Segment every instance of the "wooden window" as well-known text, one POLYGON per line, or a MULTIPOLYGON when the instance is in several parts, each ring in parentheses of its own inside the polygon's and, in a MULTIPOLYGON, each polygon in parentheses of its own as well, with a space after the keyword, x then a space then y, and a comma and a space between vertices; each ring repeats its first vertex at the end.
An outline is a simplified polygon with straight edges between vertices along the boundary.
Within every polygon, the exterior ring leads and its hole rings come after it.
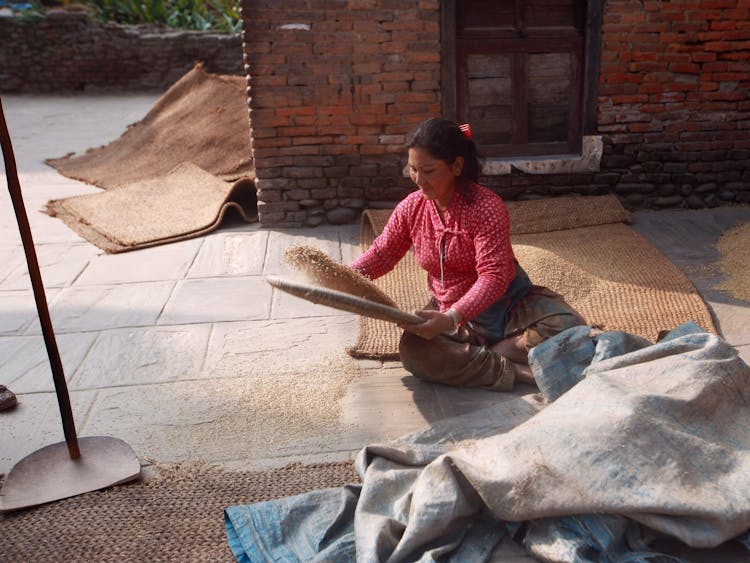
POLYGON ((453 0, 445 3, 442 21, 443 45, 444 108, 446 115, 471 124, 473 133, 485 156, 506 157, 570 154, 580 153, 587 115, 586 94, 595 99, 595 92, 587 92, 585 59, 591 2, 579 0, 453 0))

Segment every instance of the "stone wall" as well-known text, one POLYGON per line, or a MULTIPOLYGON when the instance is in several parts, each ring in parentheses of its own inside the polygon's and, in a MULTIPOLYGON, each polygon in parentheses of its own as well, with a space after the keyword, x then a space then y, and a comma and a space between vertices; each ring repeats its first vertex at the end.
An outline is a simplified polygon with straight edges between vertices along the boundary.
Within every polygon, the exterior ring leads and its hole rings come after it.
POLYGON ((56 9, 47 12, 47 17, 39 21, 26 23, 10 18, 0 18, 0 93, 40 93, 90 90, 149 91, 164 91, 199 62, 203 61, 207 72, 242 75, 242 42, 240 34, 225 34, 100 23, 89 16, 85 11, 56 9))
MULTIPOLYGON (((245 72, 248 78, 261 221, 266 224, 314 224, 349 220, 363 208, 392 204, 411 188, 401 173, 405 133, 422 119, 441 114, 440 3, 436 0, 243 0, 245 72)), ((628 208, 697 207, 750 202, 750 0, 607 0, 603 12, 597 131, 604 143, 600 170, 596 172, 532 175, 514 169, 508 174, 484 177, 484 181, 509 200, 577 194, 616 193, 628 208)))

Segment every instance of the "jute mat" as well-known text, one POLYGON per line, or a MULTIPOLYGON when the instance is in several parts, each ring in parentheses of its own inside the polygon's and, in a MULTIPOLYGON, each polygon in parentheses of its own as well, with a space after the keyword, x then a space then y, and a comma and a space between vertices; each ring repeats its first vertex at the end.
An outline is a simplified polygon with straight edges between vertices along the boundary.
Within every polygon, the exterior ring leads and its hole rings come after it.
MULTIPOLYGON (((606 330, 622 330, 655 341, 660 331, 671 329, 691 319, 707 330, 717 333, 710 312, 688 277, 646 239, 621 221, 629 220, 629 214, 614 196, 590 196, 507 202, 510 214, 512 244, 517 258, 535 284, 545 286, 559 293, 585 317, 588 323, 606 330)), ((392 272, 375 281, 403 310, 412 311, 422 307, 429 299, 425 272, 419 267, 410 250, 392 272)), ((355 358, 397 359, 400 330, 397 326, 374 319, 360 317, 356 342, 348 351, 355 358)), ((361 245, 366 249, 385 225, 392 210, 367 210, 362 217, 361 245)))
POLYGON ((141 121, 129 126, 122 136, 107 145, 87 150, 83 155, 70 155, 45 161, 61 174, 105 189, 166 174, 184 162, 191 162, 206 171, 223 179, 231 180, 253 174, 250 128, 247 105, 245 77, 207 73, 198 64, 164 93, 141 121))
POLYGON ((257 197, 255 192, 250 127, 246 103, 246 85, 243 77, 205 73, 199 64, 184 76, 167 91, 141 121, 130 126, 120 138, 104 146, 92 149, 81 155, 71 155, 45 161, 63 175, 103 188, 106 192, 49 201, 46 212, 58 217, 81 236, 108 252, 117 252, 172 242, 205 234, 218 226, 229 209, 236 209, 244 221, 257 221, 257 197))
POLYGON ((184 561, 207 562, 234 561, 225 536, 223 510, 228 506, 264 501, 326 488, 338 487, 360 481, 350 462, 308 465, 297 464, 278 469, 258 472, 231 472, 200 464, 161 468, 153 478, 86 494, 26 510, 0 516, 1 539, 0 544, 0 562, 51 561, 184 561))
POLYGON ((232 182, 224 181, 187 161, 163 176, 136 181, 98 193, 72 197, 51 201, 47 205, 46 212, 61 219, 68 226, 88 241, 109 253, 115 253, 158 245, 203 235, 217 228, 229 210, 234 209, 247 223, 257 220, 255 201, 255 184, 251 179, 245 178, 232 182))
POLYGON ((612 195, 602 196, 568 197, 549 198, 529 201, 509 201, 505 202, 511 218, 511 235, 549 232, 582 227, 631 221, 631 215, 622 205, 616 196, 612 195))

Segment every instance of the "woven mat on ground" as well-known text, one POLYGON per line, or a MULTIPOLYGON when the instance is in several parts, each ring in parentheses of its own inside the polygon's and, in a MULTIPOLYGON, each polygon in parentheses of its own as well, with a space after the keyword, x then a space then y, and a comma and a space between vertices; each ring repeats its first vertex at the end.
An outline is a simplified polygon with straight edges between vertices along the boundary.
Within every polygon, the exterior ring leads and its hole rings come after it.
POLYGON ((233 209, 247 222, 256 221, 257 214, 253 204, 255 200, 255 184, 251 179, 245 178, 232 182, 225 181, 186 161, 165 175, 134 182, 98 193, 66 198, 48 202, 47 213, 58 218, 84 238, 107 252, 115 253, 158 245, 203 235, 218 227, 228 210, 233 209))
MULTIPOLYGON (((716 332, 710 312, 686 275, 681 271, 644 237, 622 222, 629 220, 629 214, 613 195, 506 202, 510 213, 512 243, 517 258, 535 284, 543 285, 564 295, 567 301, 583 314, 588 323, 609 331, 622 330, 654 341, 661 330, 668 330, 691 320, 710 332, 716 332)), ((374 282, 386 293, 391 296, 400 308, 409 311, 421 308, 429 299, 425 272, 419 267, 411 250, 392 271, 374 282)), ((356 342, 348 351, 352 356, 362 358, 397 359, 400 330, 396 325, 360 316, 356 342)), ((391 210, 366 210, 362 218, 361 245, 366 249, 385 226, 391 210)))
POLYGON ((193 465, 161 468, 153 478, 86 494, 26 510, 0 516, 0 527, 3 531, 0 543, 0 560, 5 562, 54 561, 234 561, 226 540, 223 511, 225 507, 238 503, 253 503, 360 482, 351 462, 308 465, 291 465, 283 468, 259 472, 231 472, 201 465, 193 465))
POLYGON ((104 146, 92 149, 81 155, 71 155, 45 161, 63 175, 109 190, 119 190, 116 196, 99 193, 50 201, 47 212, 59 217, 81 236, 108 252, 115 252, 170 242, 201 235, 217 227, 229 207, 237 208, 245 221, 257 221, 255 189, 248 189, 254 180, 250 130, 246 101, 246 85, 243 77, 206 73, 198 64, 167 91, 141 121, 130 126, 120 138, 104 146))

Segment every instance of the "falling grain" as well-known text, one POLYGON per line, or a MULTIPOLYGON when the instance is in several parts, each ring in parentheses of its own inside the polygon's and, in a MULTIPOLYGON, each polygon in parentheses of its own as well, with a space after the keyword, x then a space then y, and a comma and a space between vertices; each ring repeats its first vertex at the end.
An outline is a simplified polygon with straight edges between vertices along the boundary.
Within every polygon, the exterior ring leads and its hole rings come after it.
POLYGON ((309 246, 298 245, 289 248, 285 254, 285 261, 305 276, 310 283, 334 290, 345 292, 360 298, 395 307, 396 303, 373 283, 355 270, 337 262, 320 250, 309 246))

